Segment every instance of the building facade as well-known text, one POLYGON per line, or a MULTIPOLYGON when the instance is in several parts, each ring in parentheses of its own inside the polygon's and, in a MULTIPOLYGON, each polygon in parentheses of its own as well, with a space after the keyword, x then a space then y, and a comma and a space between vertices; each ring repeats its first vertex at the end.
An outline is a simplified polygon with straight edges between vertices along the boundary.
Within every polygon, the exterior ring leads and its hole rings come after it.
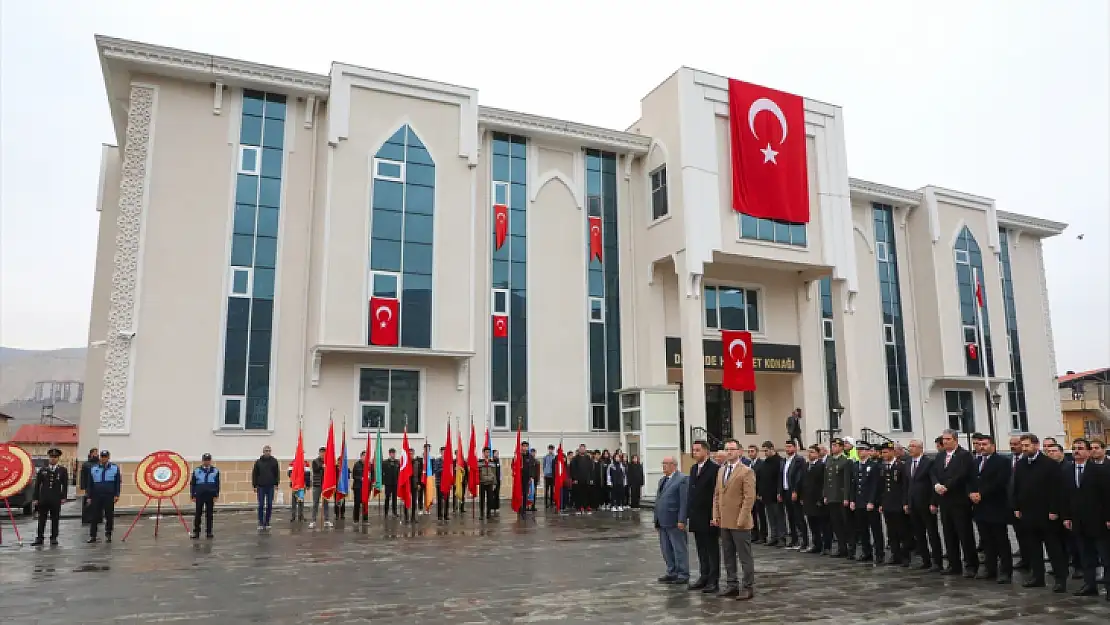
POLYGON ((1110 368, 1101 368, 1082 372, 1068 371, 1057 379, 1059 387, 1059 399, 1061 404, 1065 441, 1068 446, 1077 438, 1096 439, 1105 442, 1110 429, 1110 368))
POLYGON ((192 461, 211 451, 231 482, 229 501, 248 496, 249 465, 264 444, 291 458, 302 424, 308 448, 322 443, 330 417, 356 451, 379 429, 394 448, 407 430, 412 447, 443 445, 446 429, 492 428, 495 446, 509 453, 517 427, 532 444, 624 448, 656 464, 661 453, 687 449, 692 436, 736 437, 745 443, 785 439, 785 416, 801 407, 807 443, 820 430, 873 431, 897 440, 936 436, 942 428, 1059 431, 1060 425, 1041 241, 1065 225, 997 210, 992 200, 936 187, 905 190, 848 178, 841 108, 804 100, 811 222, 797 226, 742 216, 731 209, 727 80, 682 67, 642 99, 641 117, 624 132, 478 105, 478 90, 334 62, 329 74, 313 74, 99 36, 98 43, 118 144, 104 147, 98 208, 101 213, 81 447, 107 447, 125 466, 156 450, 171 447, 192 461), (754 338, 757 391, 735 394, 721 387, 721 329, 749 330, 754 338), (975 298, 973 275, 983 275, 985 354, 969 358, 968 297, 975 298))

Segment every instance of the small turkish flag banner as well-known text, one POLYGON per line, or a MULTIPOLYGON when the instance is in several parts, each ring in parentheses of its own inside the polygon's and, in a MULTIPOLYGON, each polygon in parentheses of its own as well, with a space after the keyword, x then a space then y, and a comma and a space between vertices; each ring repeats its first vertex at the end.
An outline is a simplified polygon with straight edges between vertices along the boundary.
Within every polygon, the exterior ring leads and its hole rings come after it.
POLYGON ((493 322, 493 336, 496 338, 507 338, 508 334, 508 317, 504 315, 493 315, 492 324, 493 322))
POLYGON ((506 205, 496 204, 494 207, 495 231, 495 248, 499 250, 503 245, 506 238, 508 226, 508 210, 506 205))
POLYGON ((721 330, 723 365, 722 385, 729 390, 738 391, 755 391, 756 387, 754 366, 753 351, 750 332, 721 330))
POLYGON ((370 344, 381 346, 398 346, 398 299, 372 297, 370 301, 369 316, 370 344))
POLYGON ((799 96, 740 81, 729 79, 729 121, 730 125, 733 209, 742 214, 792 223, 808 223, 810 219, 805 128, 803 99, 799 96))
POLYGON ((976 279, 975 294, 978 306, 981 308, 984 306, 982 287, 976 272, 976 279))
POLYGON ((602 260, 602 221, 600 216, 589 216, 590 234, 590 258, 591 262, 595 258, 600 261, 602 260))
POLYGON ((977 360, 977 345, 972 343, 967 344, 968 355, 971 360, 977 360))

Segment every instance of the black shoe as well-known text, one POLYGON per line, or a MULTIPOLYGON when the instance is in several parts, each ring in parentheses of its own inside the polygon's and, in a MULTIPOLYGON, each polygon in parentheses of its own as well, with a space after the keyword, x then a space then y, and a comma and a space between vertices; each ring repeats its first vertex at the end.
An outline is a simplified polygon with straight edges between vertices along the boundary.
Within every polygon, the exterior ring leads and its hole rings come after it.
POLYGON ((1071 579, 1075 580, 1079 580, 1083 578, 1083 574, 1081 570, 1077 569, 1076 569, 1072 571, 1071 579))
POLYGON ((988 571, 979 571, 974 575, 974 579, 978 580, 982 580, 991 579, 997 578, 997 573, 988 571))
POLYGON ((94 536, 89 538, 86 542, 89 544, 93 544, 98 542, 98 538, 94 536))
POLYGON ((112 542, 112 538, 110 534, 107 534, 105 538, 106 543, 110 543, 112 542))
POLYGON ((58 538, 51 538, 50 541, 50 545, 53 546, 58 546, 59 542, 57 539, 58 538))
POLYGON ((211 532, 207 532, 209 533, 206 533, 206 539, 213 539, 214 537, 214 536, 211 532))
POLYGON ((921 570, 928 570, 932 568, 931 562, 927 561, 923 561, 921 564, 913 566, 914 569, 921 570))
POLYGON ((1059 581, 1054 584, 1053 589, 1053 593, 1065 593, 1067 589, 1066 588, 1066 582, 1059 581))
POLYGON ((719 584, 711 584, 703 588, 701 592, 704 594, 715 594, 719 592, 719 584))
POLYGON ((1084 585, 1083 587, 1073 593, 1074 596, 1095 596, 1099 595, 1098 590, 1095 586, 1090 586, 1084 585))
POLYGON ((963 570, 963 577, 970 579, 976 578, 977 574, 977 569, 970 569, 963 570))
POLYGON ((1029 579, 1022 583, 1022 588, 1034 588, 1045 587, 1046 585, 1045 581, 1043 580, 1029 579))
POLYGON ((700 579, 695 582, 690 584, 688 588, 690 590, 699 590, 703 589, 708 585, 707 580, 700 579))
POLYGON ((866 563, 867 562, 878 561, 872 554, 863 554, 857 561, 866 563))
POLYGON ((726 598, 729 597, 738 597, 740 593, 740 589, 738 587, 734 588, 727 588, 721 591, 716 596, 726 598))
POLYGON ((44 541, 42 537, 37 537, 30 545, 30 546, 35 547, 44 545, 44 541))
POLYGON ((1001 585, 1012 585, 1012 577, 1009 575, 1002 575, 997 578, 997 583, 1001 585))
POLYGON ((196 532, 191 534, 191 539, 194 540, 200 539, 199 538, 199 532, 196 532))
POLYGON ((673 582, 678 579, 676 576, 670 575, 663 575, 656 579, 660 583, 666 583, 668 584, 673 582))

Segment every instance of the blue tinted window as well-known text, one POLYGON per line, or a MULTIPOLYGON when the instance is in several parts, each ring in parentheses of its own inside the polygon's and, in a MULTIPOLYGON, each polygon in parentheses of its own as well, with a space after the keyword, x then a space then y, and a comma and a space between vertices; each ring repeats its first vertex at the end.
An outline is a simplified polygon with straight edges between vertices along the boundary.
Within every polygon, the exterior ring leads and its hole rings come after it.
POLYGON ((259 146, 262 144, 262 138, 263 118, 245 115, 243 115, 240 134, 240 143, 244 145, 259 146))
POLYGON ((510 175, 509 158, 495 155, 492 160, 492 176, 494 181, 510 181, 510 175))
POLYGON ((372 239, 380 239, 396 241, 402 241, 403 213, 399 212, 383 210, 376 210, 372 211, 371 232, 372 239))
POLYGON ((241 424, 242 415, 241 412, 242 404, 241 400, 235 399, 227 399, 224 403, 224 423, 231 425, 237 425, 241 424))
POLYGON ((373 275, 372 291, 371 295, 375 297, 399 298, 398 285, 398 281, 396 275, 382 274, 377 274, 373 275))
POLYGON ((269 362, 270 354, 271 333, 268 331, 253 331, 250 333, 249 364, 265 364, 269 362))
MULTIPOLYGON (((253 301, 251 308, 250 329, 255 330, 268 331, 272 330, 273 301, 269 300, 258 299, 253 301)), ((243 302, 247 300, 241 298, 243 302)))
POLYGON ((375 175, 386 178, 395 179, 401 178, 403 168, 401 163, 383 161, 379 161, 375 164, 376 170, 375 175))
MULTIPOLYGON (((521 427, 527 429, 527 280, 527 139, 495 132, 492 138, 491 180, 505 185, 495 185, 493 203, 506 205, 509 209, 508 237, 500 251, 491 246, 493 284, 495 288, 511 288, 508 305, 510 339, 491 338, 494 356, 491 365, 491 398, 495 401, 509 401, 510 425, 515 428, 519 419, 521 427), (510 341, 511 347, 503 346, 510 341)), ((490 206, 491 233, 495 231, 492 219, 494 212, 490 206)))
MULTIPOLYGON (((246 363, 245 356, 243 360, 234 360, 225 356, 224 364, 222 393, 225 395, 241 395, 245 394, 246 386, 246 363)), ((225 346, 225 354, 227 351, 228 346, 225 346)), ((244 339, 243 343, 245 347, 246 342, 244 339)))
POLYGON ((232 289, 234 293, 241 294, 247 292, 249 279, 249 274, 244 270, 239 271, 234 271, 232 278, 232 289))
POLYGON ((430 187, 434 187, 435 181, 435 170, 434 166, 426 165, 409 164, 406 168, 406 182, 409 184, 420 185, 430 187))
POLYGON ((426 149, 419 147, 414 147, 410 146, 407 151, 406 160, 410 165, 417 164, 433 166, 434 162, 426 149))
POLYGON ((400 162, 404 162, 405 148, 403 144, 388 142, 383 144, 376 154, 377 158, 400 162))
POLYGON ((257 237, 255 240, 255 267, 263 267, 272 268, 276 266, 277 244, 276 238, 264 237, 257 237))
POLYGON ((527 233, 527 213, 523 210, 509 210, 509 234, 515 236, 524 237, 527 233))
MULTIPOLYGON (((881 308, 885 323, 893 324, 895 331, 895 345, 886 345, 886 363, 890 415, 890 430, 895 431, 912 431, 911 408, 909 401, 909 388, 901 305, 898 296, 899 286, 898 267, 895 252, 895 239, 892 215, 894 208, 883 204, 873 204, 873 218, 876 242, 886 242, 889 252, 886 260, 876 259, 877 270, 880 280, 881 308)), ((826 341, 826 359, 830 357, 829 350, 834 348, 831 341, 826 341)), ((835 367, 831 374, 827 371, 827 376, 835 374, 835 367)), ((884 344, 887 337, 883 336, 884 344)))
POLYGON ((263 126, 263 146, 271 148, 282 148, 284 139, 284 120, 265 119, 263 126))
POLYGON ((404 218, 404 223, 405 241, 410 242, 432 244, 433 240, 434 219, 431 215, 413 214, 406 214, 404 218))
POLYGON ((277 96, 273 94, 268 94, 265 105, 264 113, 265 117, 280 120, 284 120, 286 116, 286 106, 284 96, 277 96))
POLYGON ((276 148, 265 148, 262 150, 261 167, 260 175, 272 178, 280 178, 282 171, 283 150, 276 148))
POLYGON ((403 183, 390 181, 376 180, 373 186, 373 208, 378 208, 399 211, 403 210, 403 201, 404 187, 403 183))
POLYGON ((431 323, 432 279, 430 275, 404 273, 402 281, 401 316, 401 346, 430 348, 431 323))
POLYGON ((509 262, 506 260, 495 260, 492 263, 492 282, 494 288, 507 288, 509 284, 509 262))
POLYGON ((250 317, 251 301, 246 298, 229 298, 227 304, 227 311, 226 328, 229 330, 248 330, 250 317))
POLYGON ((236 182, 236 203, 255 205, 257 203, 258 191, 258 178, 252 175, 238 174, 236 182))
POLYGON ((232 241, 231 264, 237 266, 253 266, 253 255, 254 237, 247 235, 234 235, 232 241))
POLYGON ((261 117, 263 113, 265 95, 261 92, 249 90, 244 90, 243 99, 243 108, 242 113, 244 117, 249 115, 261 117))
POLYGON ((401 243, 397 241, 393 241, 378 239, 371 239, 370 261, 371 269, 378 271, 390 271, 399 272, 401 269, 401 243))
POLYGON ((433 214, 434 200, 434 189, 430 187, 411 185, 406 185, 405 190, 405 213, 433 214))
POLYGON ((277 208, 259 207, 257 210, 258 215, 257 228, 257 235, 262 236, 277 237, 278 233, 278 220, 279 212, 277 208))
POLYGON ((260 206, 264 206, 276 208, 280 207, 281 180, 272 178, 262 177, 258 179, 259 181, 259 198, 258 202, 260 206))
POLYGON ((245 171, 252 172, 256 170, 258 166, 258 161, 259 155, 257 150, 249 149, 243 149, 240 153, 241 157, 240 168, 245 171))
POLYGON ((274 295, 275 271, 272 269, 256 268, 254 272, 253 287, 253 297, 268 300, 272 300, 274 295))
POLYGON ((411 242, 407 240, 404 246, 404 256, 403 261, 405 273, 417 273, 430 275, 432 272, 432 266, 433 250, 431 245, 411 242))
POLYGON ((236 204, 235 209, 233 231, 236 234, 252 235, 255 231, 256 213, 256 207, 252 204, 236 204))

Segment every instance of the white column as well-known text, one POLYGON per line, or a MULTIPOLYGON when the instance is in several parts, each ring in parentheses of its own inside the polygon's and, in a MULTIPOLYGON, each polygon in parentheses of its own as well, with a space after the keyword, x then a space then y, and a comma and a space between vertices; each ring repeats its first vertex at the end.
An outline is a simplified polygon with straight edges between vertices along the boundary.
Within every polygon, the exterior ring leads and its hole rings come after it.
POLYGON ((686 271, 683 255, 678 253, 675 257, 675 265, 678 276, 679 319, 682 360, 684 413, 686 436, 689 436, 690 428, 707 426, 704 393, 705 380, 704 375, 703 328, 703 303, 701 297, 701 274, 691 274, 686 271))

